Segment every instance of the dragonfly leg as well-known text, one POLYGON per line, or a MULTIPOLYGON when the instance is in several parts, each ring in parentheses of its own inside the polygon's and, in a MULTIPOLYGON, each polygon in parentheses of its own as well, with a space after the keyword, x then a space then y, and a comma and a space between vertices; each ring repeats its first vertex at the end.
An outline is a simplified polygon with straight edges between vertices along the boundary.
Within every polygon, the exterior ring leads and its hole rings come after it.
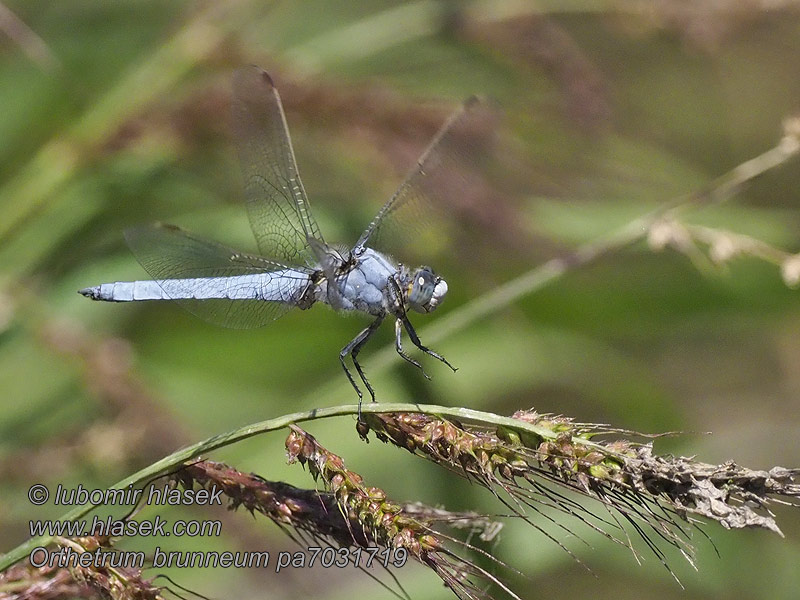
POLYGON ((361 403, 363 399, 363 394, 354 379, 345 361, 346 356, 350 355, 361 380, 367 388, 373 402, 375 401, 375 393, 357 359, 358 354, 365 343, 375 333, 385 317, 381 316, 363 330, 340 351, 340 361, 349 381, 359 396, 359 409, 358 420, 361 421, 361 403))
POLYGON ((396 349, 399 355, 405 360, 420 369, 424 376, 428 379, 430 379, 430 377, 419 362, 405 353, 402 347, 402 332, 403 322, 399 317, 395 322, 396 338, 396 349))
POLYGON ((360 364, 357 360, 357 356, 364 345, 368 340, 380 326, 384 318, 382 316, 377 318, 377 319, 358 336, 361 338, 356 345, 352 348, 350 353, 355 367, 360 377, 370 394, 372 402, 375 402, 375 393, 366 376, 360 364))
POLYGON ((420 340, 410 321, 408 319, 404 314, 399 320, 401 320, 413 344, 425 353, 439 360, 451 368, 454 373, 458 369, 452 365, 441 355, 421 344, 420 340))

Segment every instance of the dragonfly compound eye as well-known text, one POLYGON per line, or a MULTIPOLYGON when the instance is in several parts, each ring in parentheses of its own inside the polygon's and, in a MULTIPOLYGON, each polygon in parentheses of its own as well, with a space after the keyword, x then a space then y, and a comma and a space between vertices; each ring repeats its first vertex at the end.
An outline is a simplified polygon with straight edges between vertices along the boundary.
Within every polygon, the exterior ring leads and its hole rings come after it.
POLYGON ((408 301, 411 308, 416 311, 425 313, 434 310, 447 291, 447 284, 440 278, 436 276, 430 268, 426 267, 422 267, 415 272, 409 288, 408 301))

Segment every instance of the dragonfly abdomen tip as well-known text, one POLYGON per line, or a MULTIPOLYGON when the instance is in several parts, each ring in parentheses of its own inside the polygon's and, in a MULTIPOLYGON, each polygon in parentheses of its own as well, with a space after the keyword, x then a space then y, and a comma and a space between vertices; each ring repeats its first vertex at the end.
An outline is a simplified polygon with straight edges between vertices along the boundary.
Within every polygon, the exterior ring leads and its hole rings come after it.
POLYGON ((99 299, 99 294, 100 290, 99 286, 94 286, 96 287, 91 287, 85 288, 78 290, 78 293, 91 299, 95 300, 99 299))

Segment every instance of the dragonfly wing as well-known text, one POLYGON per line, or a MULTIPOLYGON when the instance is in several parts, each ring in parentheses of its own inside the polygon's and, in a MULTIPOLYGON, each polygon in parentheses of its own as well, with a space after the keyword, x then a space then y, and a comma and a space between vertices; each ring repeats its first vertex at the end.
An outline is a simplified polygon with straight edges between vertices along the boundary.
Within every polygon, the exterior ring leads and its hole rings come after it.
POLYGON ((213 241, 207 240, 171 225, 156 224, 128 229, 125 233, 126 241, 139 262, 155 281, 171 280, 169 286, 161 285, 166 294, 190 312, 214 324, 234 328, 250 328, 259 327, 281 316, 295 305, 291 302, 253 300, 207 299, 201 300, 186 298, 197 291, 197 279, 227 277, 263 273, 264 286, 269 288, 276 297, 295 298, 310 284, 310 270, 298 267, 288 267, 261 257, 240 252, 213 241), (188 282, 182 288, 181 280, 188 282))
POLYGON ((441 236, 441 231, 434 228, 436 214, 445 215, 454 202, 447 202, 448 197, 454 200, 460 195, 467 195, 471 186, 468 177, 474 167, 477 159, 491 142, 496 120, 495 115, 484 102, 472 96, 445 123, 396 192, 381 209, 364 232, 354 250, 369 246, 398 256, 411 245, 424 245, 432 239, 427 236, 441 236))
POLYGON ((269 75, 255 65, 237 70, 234 76, 232 106, 234 131, 244 177, 247 212, 261 254, 294 265, 310 265, 314 257, 307 240, 311 238, 322 240, 318 226, 314 219, 299 175, 283 109, 279 95, 269 75))

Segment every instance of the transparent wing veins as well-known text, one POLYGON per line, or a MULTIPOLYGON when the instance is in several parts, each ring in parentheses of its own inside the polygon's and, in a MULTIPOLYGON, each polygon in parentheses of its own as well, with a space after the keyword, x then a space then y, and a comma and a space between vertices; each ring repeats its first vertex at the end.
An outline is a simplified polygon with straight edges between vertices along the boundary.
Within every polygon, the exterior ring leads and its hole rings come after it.
POLYGON ((258 67, 250 66, 239 70, 234 74, 233 123, 245 184, 246 206, 252 229, 260 252, 264 255, 292 265, 307 265, 314 261, 314 257, 308 244, 308 238, 323 240, 317 224, 313 217, 299 173, 285 115, 279 95, 269 75, 258 67))
POLYGON ((464 128, 474 117, 476 110, 482 103, 478 97, 473 96, 467 99, 461 107, 445 122, 392 197, 383 206, 362 234, 355 247, 356 250, 363 249, 377 234, 390 218, 409 204, 429 202, 436 193, 429 189, 432 174, 441 163, 449 158, 447 155, 453 151, 452 144, 458 131, 464 128))

